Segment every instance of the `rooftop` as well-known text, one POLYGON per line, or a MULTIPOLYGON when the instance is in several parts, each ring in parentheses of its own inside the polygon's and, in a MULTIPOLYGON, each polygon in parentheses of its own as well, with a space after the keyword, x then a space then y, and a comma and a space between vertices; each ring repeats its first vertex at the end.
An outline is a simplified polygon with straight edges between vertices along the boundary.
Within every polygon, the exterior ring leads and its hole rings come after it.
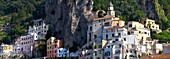
POLYGON ((112 16, 107 15, 101 18, 97 18, 94 20, 99 20, 110 19, 114 17, 112 16))
POLYGON ((152 54, 154 55, 147 56, 143 56, 139 59, 170 59, 169 55, 170 57, 170 54, 152 54))

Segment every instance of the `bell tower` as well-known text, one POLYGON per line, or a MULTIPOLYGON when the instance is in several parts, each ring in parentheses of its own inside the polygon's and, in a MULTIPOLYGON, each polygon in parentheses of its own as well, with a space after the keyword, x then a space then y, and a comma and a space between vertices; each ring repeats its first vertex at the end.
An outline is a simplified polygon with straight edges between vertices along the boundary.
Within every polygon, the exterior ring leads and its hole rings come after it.
POLYGON ((110 2, 108 6, 107 16, 108 15, 115 17, 115 13, 114 8, 112 2, 110 2))

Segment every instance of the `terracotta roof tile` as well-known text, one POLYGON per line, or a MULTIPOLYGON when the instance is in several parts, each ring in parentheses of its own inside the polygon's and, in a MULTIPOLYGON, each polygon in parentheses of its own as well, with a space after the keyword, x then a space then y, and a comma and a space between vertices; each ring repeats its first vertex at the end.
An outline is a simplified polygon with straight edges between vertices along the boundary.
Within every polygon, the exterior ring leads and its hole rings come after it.
POLYGON ((101 18, 97 18, 94 20, 101 20, 113 18, 113 16, 109 16, 107 15, 101 18))
POLYGON ((139 59, 170 59, 170 54, 152 54, 154 55, 147 56, 143 56, 139 59))

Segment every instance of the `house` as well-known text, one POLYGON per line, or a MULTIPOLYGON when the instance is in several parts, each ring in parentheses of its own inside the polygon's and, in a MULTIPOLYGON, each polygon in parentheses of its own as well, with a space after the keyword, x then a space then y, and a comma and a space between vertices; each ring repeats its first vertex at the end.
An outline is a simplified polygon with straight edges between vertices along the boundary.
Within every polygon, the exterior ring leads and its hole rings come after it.
POLYGON ((152 31, 156 32, 154 33, 158 33, 162 32, 160 28, 159 30, 159 25, 154 22, 156 21, 146 18, 145 22, 143 23, 145 23, 145 27, 151 29, 152 29, 152 31))
POLYGON ((137 36, 135 35, 123 35, 125 36, 120 36, 114 37, 111 39, 109 39, 107 44, 104 49, 104 59, 109 59, 107 58, 113 59, 111 58, 120 59, 128 58, 126 59, 133 58, 137 58, 137 47, 139 44, 137 38, 137 36))
POLYGON ((19 37, 15 43, 14 53, 18 53, 22 52, 22 54, 25 54, 29 56, 32 56, 32 53, 34 44, 34 40, 38 38, 37 37, 36 35, 27 34, 29 35, 21 36, 19 37))
POLYGON ((52 37, 48 39, 46 45, 47 43, 47 57, 58 57, 58 53, 57 55, 58 51, 58 48, 61 48, 62 46, 62 41, 58 39, 54 38, 56 37, 52 37))
POLYGON ((89 42, 93 40, 98 37, 102 36, 103 27, 106 26, 111 26, 111 22, 115 16, 115 12, 113 8, 113 4, 110 2, 108 6, 108 8, 107 15, 103 17, 99 18, 95 18, 92 22, 88 23, 88 27, 87 36, 87 42, 89 42))
POLYGON ((69 50, 68 50, 64 48, 58 48, 57 51, 57 57, 69 57, 70 55, 69 54, 69 50))
POLYGON ((103 53, 102 42, 102 38, 96 38, 94 43, 93 44, 93 59, 103 59, 103 53))
POLYGON ((125 21, 121 20, 119 19, 121 18, 116 17, 114 19, 113 17, 112 24, 111 26, 115 26, 122 27, 125 25, 125 21))
POLYGON ((33 24, 34 22, 33 26, 29 26, 28 33, 29 34, 37 34, 38 39, 45 39, 45 35, 47 34, 48 28, 49 27, 48 24, 45 24, 43 19, 36 19, 38 20, 33 20, 33 24))
POLYGON ((144 25, 138 22, 133 21, 129 21, 131 22, 128 22, 127 29, 128 27, 128 35, 133 34, 133 35, 137 35, 138 37, 139 42, 140 40, 140 44, 146 44, 146 38, 151 36, 150 31, 149 29, 145 28, 144 29, 144 25))
POLYGON ((13 45, 2 44, 0 47, 1 50, 0 53, 8 53, 13 52, 13 45))

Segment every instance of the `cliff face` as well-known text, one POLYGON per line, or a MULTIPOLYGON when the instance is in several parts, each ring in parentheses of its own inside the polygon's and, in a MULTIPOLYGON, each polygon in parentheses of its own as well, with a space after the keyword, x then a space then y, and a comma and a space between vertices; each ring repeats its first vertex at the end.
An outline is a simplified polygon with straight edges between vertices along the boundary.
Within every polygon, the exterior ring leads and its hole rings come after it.
POLYGON ((92 11, 93 3, 93 1, 91 0, 47 0, 46 2, 45 9, 46 13, 46 17, 45 20, 47 24, 49 24, 50 29, 52 33, 52 36, 56 36, 55 37, 60 39, 63 40, 64 46, 66 48, 70 48, 74 50, 75 50, 79 48, 84 44, 86 43, 86 38, 87 34, 86 33, 88 28, 87 23, 93 19, 93 15, 91 11, 92 11))

